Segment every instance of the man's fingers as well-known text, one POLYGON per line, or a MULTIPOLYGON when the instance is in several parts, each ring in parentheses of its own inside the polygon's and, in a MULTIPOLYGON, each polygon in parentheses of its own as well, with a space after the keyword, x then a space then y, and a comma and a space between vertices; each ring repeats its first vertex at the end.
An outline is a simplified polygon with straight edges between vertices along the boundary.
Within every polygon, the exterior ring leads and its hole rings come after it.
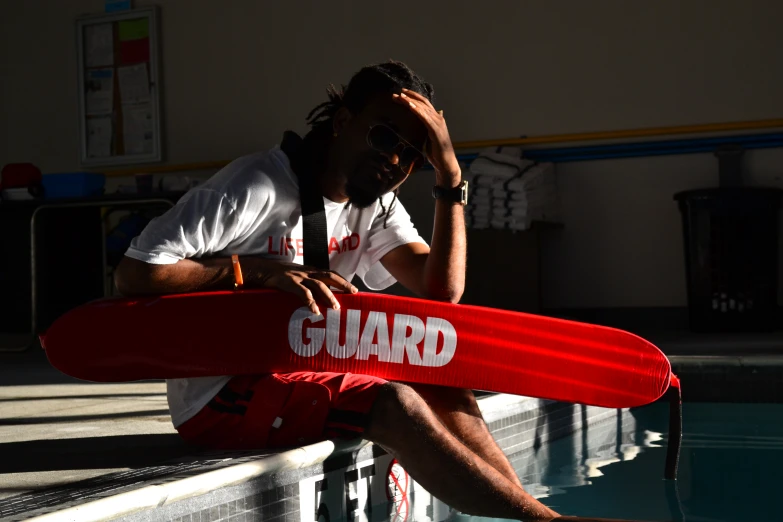
POLYGON ((339 303, 332 292, 326 284, 317 279, 311 278, 302 280, 301 284, 313 291, 316 299, 328 302, 333 309, 337 310, 341 309, 339 303))
POLYGON ((445 120, 441 114, 436 112, 434 108, 426 98, 413 91, 403 90, 404 92, 400 95, 393 95, 393 100, 409 107, 423 122, 431 130, 438 134, 439 130, 444 124, 445 120))
POLYGON ((411 102, 414 104, 414 108, 418 107, 422 108, 422 114, 427 116, 434 122, 440 122, 444 120, 443 111, 436 111, 429 100, 424 96, 411 90, 403 89, 400 99, 409 102, 409 107, 411 102))
POLYGON ((423 114, 435 111, 429 103, 425 103, 426 99, 422 100, 419 98, 414 98, 411 96, 405 94, 407 93, 403 93, 399 95, 393 95, 393 99, 408 106, 413 109, 416 109, 423 114))
POLYGON ((395 101, 408 107, 412 110, 427 127, 431 131, 437 132, 437 124, 434 119, 437 116, 432 108, 424 106, 420 103, 414 101, 407 97, 400 96, 393 98, 395 101))
POLYGON ((415 91, 403 88, 401 93, 407 97, 408 97, 425 105, 432 107, 430 100, 423 95, 415 91))
POLYGON ((321 315, 317 302, 327 303, 332 309, 340 310, 340 304, 330 287, 350 293, 357 293, 358 289, 337 272, 333 270, 320 270, 299 265, 293 265, 287 270, 270 278, 265 282, 264 287, 275 288, 297 295, 311 311, 314 314, 321 315))
MULTIPOLYGON (((323 280, 329 283, 330 285, 349 293, 357 293, 358 289, 342 276, 334 270, 330 270, 330 271, 317 274, 318 280, 323 280)), ((315 277, 312 274, 311 277, 315 277)))
POLYGON ((334 287, 349 293, 357 293, 358 289, 337 272, 333 270, 328 270, 330 271, 315 272, 308 274, 309 278, 325 282, 334 287))
POLYGON ((287 283, 283 285, 282 289, 299 296, 307 307, 310 309, 313 314, 320 315, 320 311, 312 293, 307 287, 293 279, 286 279, 287 283))

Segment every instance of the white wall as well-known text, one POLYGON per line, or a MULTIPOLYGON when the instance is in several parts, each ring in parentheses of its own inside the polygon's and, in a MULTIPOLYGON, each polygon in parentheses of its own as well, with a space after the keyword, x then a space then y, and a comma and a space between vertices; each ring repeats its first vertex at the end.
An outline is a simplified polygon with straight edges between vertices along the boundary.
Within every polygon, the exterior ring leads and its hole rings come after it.
MULTIPOLYGON (((596 1, 502 1, 474 2, 294 2, 161 0, 165 143, 168 163, 227 159, 276 143, 283 129, 305 130, 304 119, 309 109, 323 100, 327 83, 345 83, 360 66, 391 57, 405 61, 435 85, 440 107, 445 109, 454 141, 463 140, 770 118, 783 116, 783 72, 781 65, 783 3, 776 0, 662 0, 655 2, 596 1)), ((671 196, 676 191, 715 183, 718 164, 708 155, 591 162, 559 166, 567 228, 549 241, 544 254, 546 306, 674 306, 686 304, 679 217, 671 196)), ((81 13, 102 11, 102 0, 5 1, 0 8, 0 68, 3 72, 0 135, 0 164, 30 160, 48 172, 76 169, 77 144, 74 18, 81 13)), ((753 178, 781 186, 781 150, 748 153, 746 165, 753 178)), ((429 182, 418 180, 404 190, 404 203, 430 205, 429 182)), ((136 0, 137 8, 153 3, 136 0)))
MULTIPOLYGON (((687 303, 681 215, 672 195, 683 190, 716 186, 718 182, 718 159, 710 154, 689 155, 557 164, 566 227, 563 231, 551 234, 544 250, 545 307, 683 306, 687 303)), ((748 184, 783 187, 783 150, 748 151, 744 164, 748 184)))

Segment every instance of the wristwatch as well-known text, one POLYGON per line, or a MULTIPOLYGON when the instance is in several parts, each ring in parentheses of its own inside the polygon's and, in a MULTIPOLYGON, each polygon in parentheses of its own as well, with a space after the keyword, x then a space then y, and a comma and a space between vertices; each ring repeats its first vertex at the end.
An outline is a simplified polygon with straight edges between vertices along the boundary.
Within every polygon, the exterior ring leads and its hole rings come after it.
POLYGON ((452 202, 459 203, 464 206, 468 201, 468 184, 467 180, 462 180, 458 186, 453 188, 444 188, 437 185, 434 186, 432 192, 433 198, 440 199, 452 202))

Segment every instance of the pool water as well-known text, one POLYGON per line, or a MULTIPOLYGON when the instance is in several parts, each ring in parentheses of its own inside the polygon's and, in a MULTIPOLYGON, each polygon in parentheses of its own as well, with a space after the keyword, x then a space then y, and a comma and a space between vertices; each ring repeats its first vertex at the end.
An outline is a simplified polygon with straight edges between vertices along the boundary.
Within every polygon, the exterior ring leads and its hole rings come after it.
MULTIPOLYGON (((526 420, 523 414, 510 416, 508 424, 492 422, 501 445, 509 450, 509 458, 527 491, 563 515, 621 520, 648 521, 731 522, 783 521, 779 498, 783 498, 783 404, 684 403, 683 408, 683 437, 678 480, 663 480, 667 449, 668 403, 659 403, 632 410, 604 410, 590 413, 584 406, 556 404, 542 407, 545 413, 526 420), (594 418, 588 426, 562 438, 556 436, 578 425, 579 419, 594 418)), ((151 511, 133 513, 122 519, 126 522, 154 520, 177 522, 234 522, 254 520, 269 522, 500 522, 494 519, 462 515, 422 489, 389 454, 358 446, 356 452, 348 452, 301 476, 295 470, 290 477, 259 477, 256 483, 237 484, 151 511)))
MULTIPOLYGON (((585 444, 581 432, 540 447, 532 463, 528 456, 524 470, 516 467, 514 456, 510 457, 525 485, 526 490, 563 515, 641 520, 704 522, 741 522, 783 520, 783 509, 780 504, 783 494, 783 404, 684 403, 683 408, 683 438, 677 483, 663 479, 668 427, 668 404, 657 403, 625 413, 622 429, 618 426, 613 431, 615 438, 601 445, 585 444)), ((590 426, 588 432, 611 427, 590 426)))

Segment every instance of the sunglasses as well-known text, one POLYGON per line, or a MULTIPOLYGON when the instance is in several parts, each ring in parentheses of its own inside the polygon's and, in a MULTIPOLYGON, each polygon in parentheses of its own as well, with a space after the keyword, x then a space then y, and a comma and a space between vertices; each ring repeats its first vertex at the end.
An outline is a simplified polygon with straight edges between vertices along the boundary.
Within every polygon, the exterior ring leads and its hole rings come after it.
POLYGON ((382 124, 375 124, 370 127, 367 136, 367 142, 370 147, 382 153, 395 153, 399 159, 399 167, 408 175, 415 170, 424 164, 426 160, 425 155, 418 149, 400 137, 393 129, 386 125, 382 124), (402 150, 397 152, 401 144, 403 146, 402 150))

